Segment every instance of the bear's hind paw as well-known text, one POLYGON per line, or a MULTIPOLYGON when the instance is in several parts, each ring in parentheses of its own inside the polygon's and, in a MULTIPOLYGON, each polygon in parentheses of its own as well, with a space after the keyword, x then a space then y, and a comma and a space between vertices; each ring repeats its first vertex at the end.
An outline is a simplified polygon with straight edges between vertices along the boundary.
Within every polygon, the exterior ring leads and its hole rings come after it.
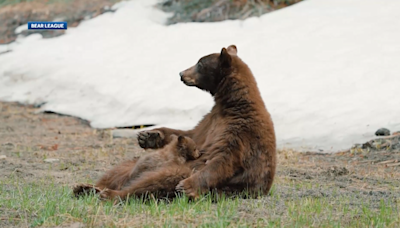
POLYGON ((76 197, 84 196, 86 195, 93 194, 97 194, 102 191, 98 188, 93 185, 89 184, 78 184, 73 187, 73 195, 76 197))

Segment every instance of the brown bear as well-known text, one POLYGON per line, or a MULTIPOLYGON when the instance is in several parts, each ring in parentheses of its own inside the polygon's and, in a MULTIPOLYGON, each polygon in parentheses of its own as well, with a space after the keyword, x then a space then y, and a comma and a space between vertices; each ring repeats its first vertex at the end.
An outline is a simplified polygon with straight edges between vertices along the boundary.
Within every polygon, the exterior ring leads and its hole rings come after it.
MULTIPOLYGON (((192 67, 180 73, 181 79, 187 86, 194 86, 209 92, 214 98, 215 104, 212 109, 198 124, 194 129, 186 131, 167 128, 161 128, 140 132, 138 136, 138 142, 142 148, 161 148, 171 143, 170 134, 181 135, 192 138, 201 152, 200 158, 186 163, 180 167, 163 167, 140 177, 131 188, 132 195, 139 196, 147 192, 154 193, 173 194, 177 191, 182 191, 190 197, 194 198, 213 189, 234 192, 246 190, 252 195, 268 193, 273 183, 276 167, 276 139, 272 120, 263 102, 254 77, 250 69, 237 55, 237 49, 234 44, 216 54, 211 54, 203 57, 192 67), (192 170, 192 174, 188 177, 184 166, 192 170)), ((121 169, 117 168, 105 174, 108 181, 100 181, 96 184, 99 188, 118 189, 127 181, 129 172, 122 168, 120 172, 114 172, 121 169)), ((135 160, 119 166, 131 169, 135 166, 135 160)))

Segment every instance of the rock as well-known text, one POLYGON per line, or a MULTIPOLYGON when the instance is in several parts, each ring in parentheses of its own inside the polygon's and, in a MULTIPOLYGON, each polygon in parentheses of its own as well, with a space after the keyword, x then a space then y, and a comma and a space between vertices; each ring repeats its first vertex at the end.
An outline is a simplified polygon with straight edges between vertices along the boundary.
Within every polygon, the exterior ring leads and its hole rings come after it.
POLYGON ((59 159, 51 158, 47 159, 45 159, 44 162, 50 163, 54 163, 59 161, 59 159))
POLYGON ((115 129, 117 130, 112 130, 112 134, 113 138, 136 138, 138 133, 138 130, 124 129, 115 129))
POLYGON ((0 155, 0 160, 6 159, 6 155, 0 155))
POLYGON ((352 147, 352 151, 362 152, 363 150, 372 151, 380 151, 385 150, 386 152, 391 151, 398 151, 400 148, 400 134, 397 134, 393 133, 393 135, 388 137, 379 137, 368 141, 368 142, 361 144, 356 144, 352 147))
POLYGON ((389 136, 390 134, 390 130, 385 128, 382 128, 378 129, 375 133, 376 136, 389 136))

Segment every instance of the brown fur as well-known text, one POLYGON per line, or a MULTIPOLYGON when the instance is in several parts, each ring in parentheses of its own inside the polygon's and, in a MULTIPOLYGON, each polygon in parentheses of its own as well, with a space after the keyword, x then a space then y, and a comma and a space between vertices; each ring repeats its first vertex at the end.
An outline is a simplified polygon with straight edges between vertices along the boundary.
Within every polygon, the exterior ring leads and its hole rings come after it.
POLYGON ((149 153, 141 157, 131 171, 130 175, 130 179, 134 179, 140 176, 140 174, 146 171, 154 170, 160 167, 165 166, 170 166, 174 164, 180 165, 184 164, 187 160, 193 160, 197 159, 200 155, 199 151, 196 148, 196 144, 191 138, 182 136, 171 135, 170 138, 171 141, 168 145, 161 149, 151 153, 149 153))
MULTIPOLYGON (((102 186, 110 189, 101 192, 101 197, 106 198, 113 198, 117 196, 124 198, 128 195, 138 194, 137 183, 144 183, 139 179, 149 179, 157 169, 160 169, 167 166, 170 171, 178 170, 184 172, 185 178, 191 174, 190 169, 186 168, 179 168, 187 161, 197 159, 200 155, 199 151, 197 150, 195 142, 188 137, 182 136, 170 135, 170 143, 161 149, 145 155, 141 157, 134 163, 124 163, 109 173, 116 174, 121 174, 121 176, 114 175, 104 176, 95 186, 102 186), (115 179, 119 180, 118 185, 107 186, 106 184, 115 179)), ((179 181, 175 181, 171 187, 174 188, 179 181)))
MULTIPOLYGON (((142 132, 138 135, 139 144, 144 148, 162 148, 171 142, 170 135, 174 134, 187 136, 193 139, 202 154, 199 159, 187 162, 185 167, 165 167, 149 173, 132 182, 130 191, 136 194, 163 192, 174 193, 173 184, 179 182, 175 189, 184 192, 189 196, 195 198, 200 194, 215 188, 231 191, 240 191, 247 190, 252 194, 267 194, 272 186, 276 167, 276 142, 273 124, 270 116, 263 102, 254 77, 247 65, 237 56, 237 46, 231 45, 227 49, 223 48, 220 54, 212 54, 201 58, 196 65, 180 73, 182 81, 189 86, 195 86, 212 94, 216 103, 212 109, 194 129, 187 131, 163 128, 142 132), (194 170, 193 174, 188 177, 188 170, 194 170)), ((107 181, 97 183, 112 190, 123 184, 119 181, 125 182, 127 170, 125 163, 107 173, 107 181)))

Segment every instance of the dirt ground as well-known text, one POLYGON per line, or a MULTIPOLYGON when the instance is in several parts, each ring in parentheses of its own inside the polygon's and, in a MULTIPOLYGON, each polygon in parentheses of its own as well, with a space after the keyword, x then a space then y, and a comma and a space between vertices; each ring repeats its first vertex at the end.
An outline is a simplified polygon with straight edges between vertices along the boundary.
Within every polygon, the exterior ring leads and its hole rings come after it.
MULTIPOLYGON (((110 130, 97 130, 89 127, 86 121, 72 117, 46 113, 40 113, 33 107, 12 103, 0 102, 0 180, 14 174, 28 182, 48 177, 63 185, 71 186, 80 182, 94 182, 105 171, 123 160, 138 156, 144 153, 143 149, 138 146, 136 139, 113 138, 110 130)), ((326 188, 314 189, 298 189, 294 192, 288 183, 294 181, 313 183, 317 183, 321 186, 332 186, 339 187, 341 195, 356 194, 360 197, 375 201, 378 206, 381 199, 389 200, 394 203, 400 200, 400 150, 383 148, 382 150, 363 150, 359 149, 333 154, 300 153, 288 150, 278 152, 279 163, 275 187, 282 196, 290 198, 307 196, 318 197, 332 196, 333 193, 326 188)), ((355 204, 364 202, 360 200, 355 204)))
POLYGON ((21 178, 28 180, 37 179, 50 175, 56 178, 56 181, 61 184, 73 184, 80 180, 96 179, 102 173, 110 167, 125 159, 140 155, 144 150, 139 147, 136 140, 128 139, 113 139, 110 130, 98 130, 90 128, 86 121, 76 118, 54 114, 36 113, 36 109, 32 107, 24 106, 14 103, 0 103, 0 157, 5 155, 0 161, 0 178, 15 173, 21 178))

